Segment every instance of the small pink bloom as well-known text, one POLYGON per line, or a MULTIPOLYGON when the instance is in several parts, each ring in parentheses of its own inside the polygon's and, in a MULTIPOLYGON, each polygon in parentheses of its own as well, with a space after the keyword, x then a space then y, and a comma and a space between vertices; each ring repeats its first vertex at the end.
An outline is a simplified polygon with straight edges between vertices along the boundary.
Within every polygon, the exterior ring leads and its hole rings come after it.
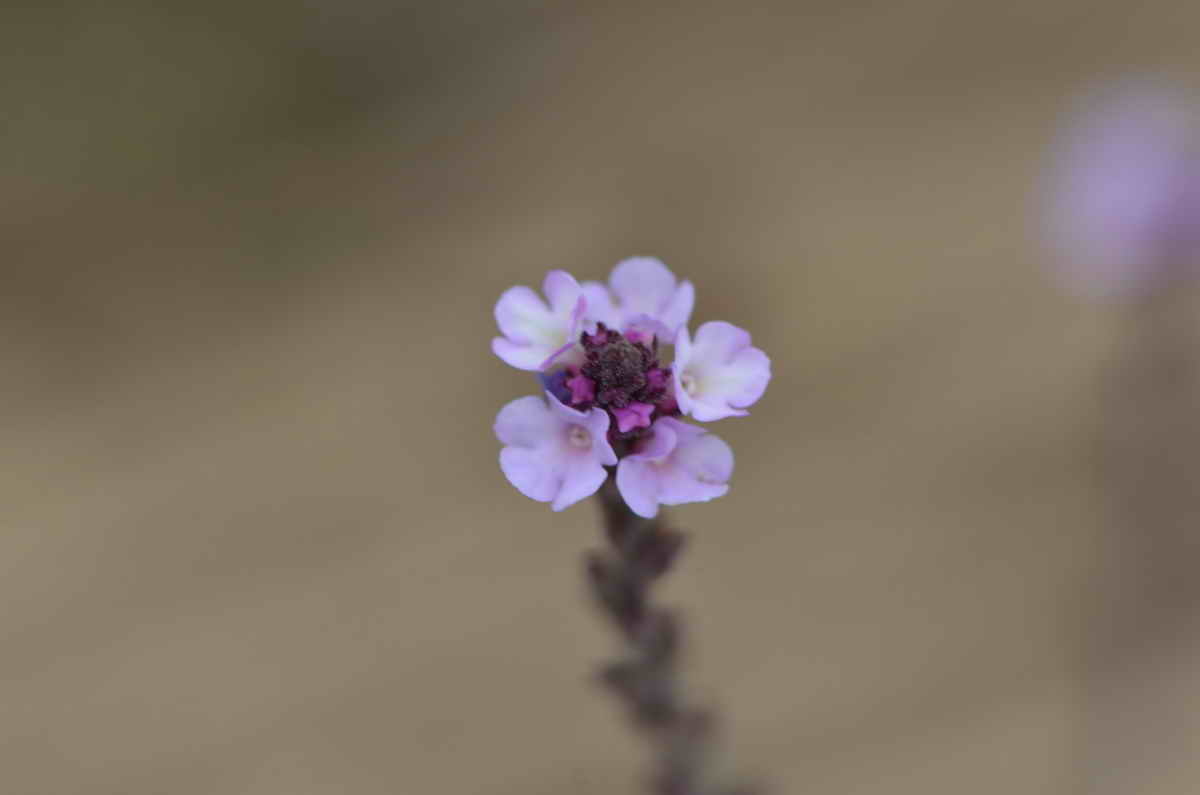
POLYGON ((750 333, 728 323, 715 321, 701 325, 693 342, 686 328, 680 330, 675 340, 675 361, 672 368, 676 399, 682 412, 700 421, 711 421, 733 416, 742 416, 748 413, 745 409, 761 397, 771 377, 770 361, 764 352, 751 346, 750 333))
POLYGON ((559 511, 593 494, 608 476, 604 467, 615 465, 618 459, 606 438, 610 421, 606 411, 594 408, 587 412, 578 411, 563 404, 548 391, 545 400, 531 396, 512 401, 499 412, 494 427, 495 434, 505 445, 500 454, 501 468, 512 485, 532 500, 551 503, 552 510, 559 511))
POLYGON ((581 373, 578 373, 567 379, 565 383, 571 391, 571 397, 570 402, 574 404, 580 404, 592 402, 595 398, 594 383, 592 380, 581 373))
POLYGON ((571 349, 578 337, 586 304, 582 289, 573 277, 564 271, 556 270, 547 274, 542 288, 548 303, 526 286, 515 286, 504 292, 495 307, 495 318, 503 336, 492 339, 492 349, 502 360, 514 367, 524 370, 541 370, 550 362, 571 349))
POLYGON ((654 405, 638 402, 634 402, 625 407, 613 408, 612 413, 616 417, 619 432, 624 433, 639 427, 649 427, 651 423, 650 418, 655 409, 654 405))
POLYGON ((710 500, 726 494, 734 463, 732 451, 724 441, 702 428, 668 417, 662 417, 655 422, 649 436, 639 441, 634 452, 621 459, 616 476, 617 486, 628 506, 638 515, 649 518, 656 516, 659 505, 673 505, 710 500))
POLYGON ((586 317, 590 321, 603 323, 611 328, 626 331, 637 326, 635 337, 645 337, 645 341, 656 334, 664 340, 672 339, 679 328, 685 326, 689 319, 694 303, 694 286, 688 281, 679 282, 670 270, 657 258, 635 257, 620 262, 611 273, 608 287, 596 282, 584 282, 582 289, 587 301, 586 317))

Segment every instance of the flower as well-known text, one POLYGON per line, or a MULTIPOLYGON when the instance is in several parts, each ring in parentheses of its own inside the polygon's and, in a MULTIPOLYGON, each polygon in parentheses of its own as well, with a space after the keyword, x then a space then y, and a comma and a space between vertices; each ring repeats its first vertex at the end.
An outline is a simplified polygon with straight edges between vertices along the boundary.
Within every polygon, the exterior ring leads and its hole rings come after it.
POLYGON ((548 272, 543 284, 543 291, 549 302, 544 301, 530 288, 517 285, 504 292, 495 307, 495 318, 503 336, 492 339, 492 348, 496 355, 511 366, 524 370, 540 370, 560 353, 572 347, 580 326, 586 304, 581 287, 571 275, 561 270, 548 272))
POLYGON ((594 493, 607 478, 608 468, 616 467, 616 485, 631 509, 643 516, 654 516, 659 506, 709 500, 726 493, 734 459, 728 445, 704 429, 676 419, 685 413, 702 422, 741 415, 761 397, 770 378, 770 362, 764 352, 751 346, 750 333, 725 322, 709 322, 700 326, 693 341, 687 327, 695 297, 691 282, 681 282, 657 259, 639 257, 622 261, 613 269, 608 286, 595 282, 578 283, 564 271, 550 271, 543 285, 546 302, 528 287, 514 287, 503 293, 494 311, 502 336, 493 339, 493 351, 506 362, 521 369, 537 371, 544 397, 519 398, 502 408, 493 427, 504 447, 500 454, 501 469, 510 482, 525 495, 560 510, 594 493), (666 366, 661 345, 675 343, 674 364, 666 366))
POLYGON ((655 422, 650 435, 638 441, 632 453, 621 459, 617 471, 617 486, 627 504, 634 513, 647 518, 655 517, 659 505, 673 505, 710 500, 726 494, 734 463, 733 454, 727 443, 704 429, 669 417, 662 417, 655 422))
POLYGON ((1071 285, 1089 293, 1113 295, 1140 291, 1162 282, 1174 269, 1200 265, 1200 161, 1195 124, 1185 101, 1170 89, 1143 80, 1122 82, 1090 97, 1091 102, 1069 127, 1059 145, 1049 183, 1047 215, 1048 238, 1062 273, 1071 285))
POLYGON ((530 396, 514 400, 500 410, 493 429, 505 446, 500 452, 500 465, 505 475, 516 488, 531 499, 551 503, 552 510, 559 511, 593 494, 608 476, 604 466, 616 465, 617 458, 607 438, 610 420, 607 413, 597 407, 585 412, 566 407, 551 392, 546 392, 546 399, 530 396))
POLYGON ((682 412, 700 421, 711 421, 733 416, 743 416, 748 413, 745 409, 761 397, 771 376, 770 361, 764 352, 751 346, 751 337, 749 333, 731 324, 719 321, 706 323, 699 327, 694 342, 685 327, 680 330, 675 340, 675 360, 672 367, 676 399, 682 412))
POLYGON ((587 303, 587 317, 590 321, 603 323, 609 328, 626 331, 632 327, 638 327, 667 340, 673 339, 679 328, 688 322, 694 303, 694 286, 686 280, 679 284, 671 271, 659 259, 647 257, 633 257, 618 263, 610 276, 608 288, 597 282, 585 282, 582 287, 587 303))

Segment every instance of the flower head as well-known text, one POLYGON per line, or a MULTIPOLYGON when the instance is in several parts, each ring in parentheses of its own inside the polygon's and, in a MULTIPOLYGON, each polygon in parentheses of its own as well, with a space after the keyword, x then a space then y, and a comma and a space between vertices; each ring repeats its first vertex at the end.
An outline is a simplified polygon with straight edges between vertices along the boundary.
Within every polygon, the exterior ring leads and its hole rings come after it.
POLYGON ((650 435, 636 442, 633 452, 621 459, 617 471, 617 485, 627 504, 638 515, 649 518, 656 516, 659 505, 672 505, 711 500, 726 493, 733 468, 733 452, 724 441, 702 428, 668 417, 662 417, 655 422, 650 435))
POLYGON ((609 416, 603 411, 595 408, 585 412, 566 407, 551 393, 547 391, 545 400, 531 396, 512 401, 499 412, 494 427, 496 435, 505 445, 500 454, 501 468, 511 483, 530 499, 552 503, 552 508, 558 511, 594 493, 608 476, 604 467, 616 464, 617 458, 607 439, 609 416))
POLYGON ((694 342, 686 327, 695 298, 691 283, 679 281, 659 260, 635 257, 617 264, 607 286, 594 282, 579 283, 562 271, 550 272, 543 285, 548 304, 526 287, 506 290, 495 309, 502 336, 493 340, 493 349, 507 364, 538 372, 545 398, 525 397, 506 405, 496 419, 495 434, 506 445, 501 453, 501 467, 508 480, 525 495, 561 509, 595 492, 607 477, 606 467, 617 466, 616 484, 632 510, 653 517, 658 505, 708 500, 726 493, 733 465, 732 453, 724 442, 703 429, 675 419, 685 413, 702 422, 746 414, 746 408, 761 398, 771 374, 767 355, 750 344, 750 334, 728 323, 712 322, 699 327, 694 342), (674 364, 667 366, 661 347, 675 343, 674 364))

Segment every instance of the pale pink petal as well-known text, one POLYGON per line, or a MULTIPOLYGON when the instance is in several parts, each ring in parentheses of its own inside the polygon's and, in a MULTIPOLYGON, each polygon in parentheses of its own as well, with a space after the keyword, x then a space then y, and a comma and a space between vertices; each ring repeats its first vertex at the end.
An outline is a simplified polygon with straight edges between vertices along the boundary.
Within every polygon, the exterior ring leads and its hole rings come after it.
POLYGON ((548 391, 546 395, 550 410, 562 422, 582 426, 590 435, 592 441, 591 454, 603 465, 614 465, 618 462, 616 455, 607 439, 610 422, 609 415, 600 408, 592 408, 586 412, 578 410, 564 404, 548 391))
POLYGON ((553 331, 554 320, 552 312, 546 304, 531 288, 524 286, 515 286, 507 290, 502 294, 495 307, 494 313, 498 328, 504 336, 517 343, 527 343, 549 336, 553 331))
POLYGON ((548 356, 548 348, 526 344, 519 344, 502 337, 497 337, 492 340, 492 351, 504 362, 517 369, 532 371, 542 370, 545 362, 553 359, 552 353, 548 356))
POLYGON ((635 514, 647 518, 653 518, 658 513, 658 475, 656 467, 650 462, 627 457, 621 460, 616 473, 616 482, 618 489, 627 505, 635 514))
POLYGON ((627 313, 642 313, 656 315, 659 309, 670 301, 674 294, 676 286, 676 278, 668 268, 659 259, 647 257, 635 257, 624 260, 615 266, 609 281, 612 291, 620 299, 622 309, 627 313))
POLYGON ((626 503, 636 514, 648 518, 654 517, 658 511, 659 465, 676 446, 677 438, 672 426, 660 422, 655 423, 652 435, 639 441, 636 451, 622 458, 618 466, 616 480, 617 487, 626 503))
POLYGON ((534 396, 527 396, 512 401, 503 407, 498 414, 494 424, 494 431, 498 439, 506 445, 514 445, 527 448, 533 448, 550 442, 559 428, 560 422, 551 411, 544 399, 534 396))
POLYGON ((560 359, 570 347, 570 342, 577 336, 586 303, 580 287, 570 275, 562 271, 552 271, 544 280, 544 289, 549 299, 549 304, 528 287, 516 286, 504 292, 495 306, 495 318, 503 336, 493 339, 492 348, 497 356, 512 366, 526 370, 540 370, 548 363, 560 359))
POLYGON ((593 456, 586 454, 578 454, 570 457, 563 469, 563 477, 558 491, 554 498, 551 506, 553 511, 560 511, 593 494, 600 488, 608 474, 604 467, 593 456))
POLYGON ((515 446, 507 446, 500 451, 500 464, 503 472, 511 484, 527 497, 542 502, 550 502, 559 492, 563 477, 561 469, 556 459, 549 457, 541 450, 515 446))
POLYGON ((691 282, 685 280, 680 284, 671 297, 659 311, 658 317, 662 324, 669 329, 669 333, 663 337, 668 340, 677 329, 686 325, 689 319, 694 306, 695 294, 694 287, 691 282))
POLYGON ((664 337, 669 338, 689 319, 694 302, 694 289, 688 281, 679 286, 674 275, 659 259, 647 257, 635 257, 623 261, 614 268, 609 281, 612 291, 619 300, 623 320, 627 325, 635 315, 647 315, 666 327, 664 337))
POLYGON ((573 276, 562 270, 552 270, 546 276, 543 283, 543 291, 549 301, 550 306, 554 313, 560 315, 569 314, 574 311, 579 300, 583 295, 582 289, 573 276))
POLYGON ((734 463, 733 454, 730 446, 717 436, 698 429, 700 433, 681 438, 668 461, 670 465, 661 468, 659 481, 660 487, 659 502, 668 505, 707 501, 723 495, 728 492, 728 482, 732 474, 734 463))
POLYGON ((726 322, 709 322, 700 327, 694 340, 690 340, 683 331, 677 336, 676 359, 673 369, 677 400, 682 411, 701 421, 711 421, 731 416, 746 415, 745 409, 761 397, 771 377, 769 358, 759 349, 752 347, 749 333, 726 322))
POLYGON ((585 318, 585 327, 592 326, 596 323, 603 323, 610 329, 619 329, 623 326, 622 315, 616 306, 608 287, 597 282, 584 282, 581 286, 584 297, 586 301, 585 318))
POLYGON ((533 499, 552 503, 553 510, 560 510, 595 492, 607 476, 606 466, 616 465, 617 459, 607 439, 609 420, 608 414, 599 409, 582 412, 564 406, 552 393, 547 392, 545 401, 535 397, 518 399, 505 406, 498 415, 494 426, 497 437, 506 444, 500 455, 501 469, 512 484, 522 493, 533 499))
POLYGON ((684 389, 682 380, 683 368, 688 365, 692 357, 692 344, 690 334, 686 326, 679 329, 674 342, 675 358, 672 368, 672 378, 674 385, 674 397, 682 413, 690 416, 693 406, 693 401, 689 392, 684 389))
POLYGON ((638 515, 649 517, 656 515, 659 504, 671 505, 712 500, 726 493, 733 468, 733 453, 725 442, 701 428, 664 416, 655 422, 651 437, 640 443, 636 451, 622 460, 617 470, 617 486, 629 507, 638 515))

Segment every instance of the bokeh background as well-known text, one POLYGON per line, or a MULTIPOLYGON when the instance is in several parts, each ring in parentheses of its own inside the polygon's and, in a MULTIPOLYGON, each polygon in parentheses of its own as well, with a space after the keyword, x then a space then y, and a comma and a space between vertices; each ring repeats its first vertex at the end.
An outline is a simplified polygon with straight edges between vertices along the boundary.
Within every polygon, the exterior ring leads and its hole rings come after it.
POLYGON ((489 354, 494 299, 512 283, 536 284, 551 266, 599 280, 624 256, 654 254, 698 286, 695 322, 721 318, 749 328, 774 360, 774 382, 750 418, 721 424, 739 459, 729 496, 673 512, 693 542, 663 595, 689 618, 690 684, 721 711, 732 755, 783 793, 1189 793, 1200 787, 1200 641, 1184 587, 1139 599, 1164 556, 1190 581, 1186 544, 1146 545, 1114 506, 1104 451, 1136 309, 1066 291, 1048 272, 1036 235, 1037 189, 1066 107, 1088 85, 1146 69, 1187 79, 1197 66, 1196 4, 936 0, 709 4, 212 0, 203 4, 148 2, 7 4, 0 15, 2 143, 0 341, 0 791, 17 795, 543 794, 637 792, 645 752, 590 672, 616 645, 585 599, 579 556, 599 539, 591 505, 557 514, 516 494, 499 473, 490 423, 501 405, 535 386, 489 354))

